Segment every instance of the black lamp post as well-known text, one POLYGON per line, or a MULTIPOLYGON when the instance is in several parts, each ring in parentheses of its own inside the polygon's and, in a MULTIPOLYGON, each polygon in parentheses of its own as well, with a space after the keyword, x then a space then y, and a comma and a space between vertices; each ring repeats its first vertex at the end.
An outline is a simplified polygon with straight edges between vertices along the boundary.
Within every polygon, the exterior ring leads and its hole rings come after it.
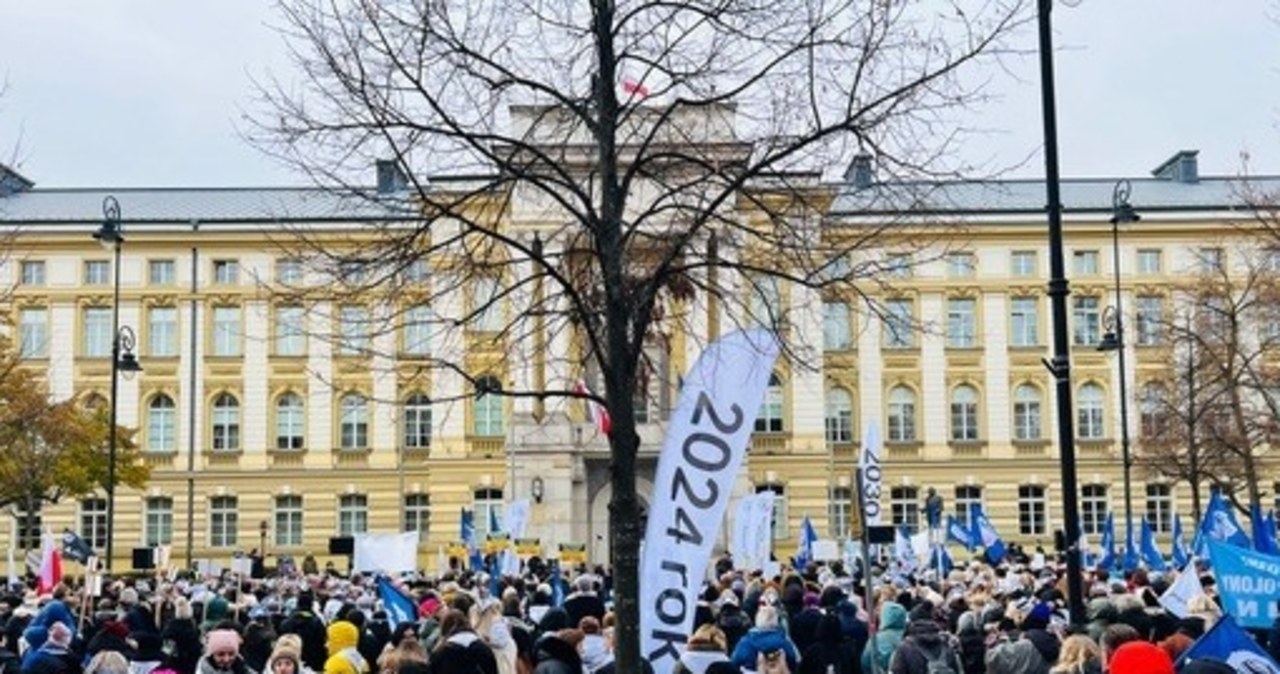
POLYGON ((112 195, 104 199, 102 207, 104 219, 100 227, 93 235, 104 247, 113 252, 113 290, 112 323, 110 426, 108 464, 107 495, 106 569, 109 573, 113 569, 115 496, 118 437, 117 431, 119 378, 122 373, 129 377, 143 370, 133 350, 136 345, 136 336, 131 328, 119 326, 121 252, 124 241, 120 219, 120 205, 112 195))
POLYGON ((1126 355, 1124 333, 1120 262, 1119 231, 1120 224, 1137 222, 1140 218, 1129 203, 1131 185, 1126 179, 1116 182, 1113 192, 1113 215, 1110 221, 1112 228, 1114 283, 1114 305, 1107 308, 1102 319, 1106 332, 1096 349, 1103 352, 1116 351, 1118 355, 1120 404, 1120 429, 1124 498, 1124 511, 1126 526, 1126 553, 1130 550, 1134 532, 1132 520, 1131 445, 1129 430, 1126 355))

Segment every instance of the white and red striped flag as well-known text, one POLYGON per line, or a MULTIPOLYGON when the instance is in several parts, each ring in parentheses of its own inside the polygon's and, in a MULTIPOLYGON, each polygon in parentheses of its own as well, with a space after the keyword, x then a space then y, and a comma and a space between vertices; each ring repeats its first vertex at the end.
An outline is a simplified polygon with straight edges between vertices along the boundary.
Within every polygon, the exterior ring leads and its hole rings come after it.
POLYGON ((647 98, 650 94, 650 89, 642 83, 636 80, 629 78, 624 78, 621 84, 622 92, 640 99, 647 98))
POLYGON ((37 594, 50 593, 62 578, 61 553, 59 549, 57 538, 47 532, 43 537, 43 548, 41 562, 37 582, 37 594))
MULTIPOLYGON (((585 397, 584 402, 588 419, 594 423, 600 432, 607 436, 610 434, 612 425, 611 419, 607 408, 593 397, 585 397)), ((594 396, 583 380, 579 379, 575 382, 574 392, 583 396, 594 396)))

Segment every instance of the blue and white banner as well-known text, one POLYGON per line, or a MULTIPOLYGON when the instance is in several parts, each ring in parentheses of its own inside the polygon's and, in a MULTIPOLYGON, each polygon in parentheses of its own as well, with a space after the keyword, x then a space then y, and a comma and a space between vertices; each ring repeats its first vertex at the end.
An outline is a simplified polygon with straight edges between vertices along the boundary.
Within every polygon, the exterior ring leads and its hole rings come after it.
POLYGON ((651 664, 655 674, 671 674, 692 629, 697 600, 707 564, 727 507, 731 488, 740 466, 781 345, 771 331, 757 329, 730 333, 707 347, 686 375, 658 463, 640 567, 641 653, 651 664))
POLYGON ((1107 569, 1114 568, 1116 559, 1115 546, 1114 516, 1109 511, 1104 526, 1100 544, 1100 552, 1097 561, 1097 567, 1107 569))
POLYGON ((1194 558, 1183 566, 1177 578, 1159 598, 1161 605, 1172 614, 1183 619, 1189 615, 1188 605, 1191 599, 1204 593, 1203 587, 1198 576, 1194 558))
MULTIPOLYGON (((504 511, 504 520, 507 524, 508 532, 513 540, 525 537, 531 510, 531 505, 529 499, 519 499, 506 504, 504 511)), ((520 559, 517 553, 513 550, 508 549, 503 552, 501 563, 501 575, 514 577, 520 575, 520 559)))
POLYGON ((1255 500, 1251 505, 1251 529, 1254 549, 1261 553, 1271 555, 1280 555, 1280 549, 1277 545, 1273 526, 1263 514, 1259 503, 1255 500))
POLYGON ((971 505, 970 516, 971 520, 971 537, 984 547, 984 554, 990 564, 996 564, 1003 560, 1007 552, 1005 544, 993 525, 979 504, 975 503, 971 505))
POLYGON ((1213 571, 1224 612, 1234 617, 1240 625, 1250 628, 1269 628, 1277 616, 1277 602, 1280 598, 1280 557, 1267 555, 1243 548, 1210 540, 1207 544, 1213 571))
POLYGON ((377 580, 377 587, 379 598, 382 602, 393 627, 401 624, 416 622, 417 612, 413 601, 398 589, 385 577, 380 576, 377 580))
POLYGON ((968 551, 972 552, 976 546, 976 543, 969 528, 962 523, 953 515, 949 515, 946 522, 947 540, 955 542, 965 547, 968 551))
POLYGON ((883 480, 881 457, 882 444, 877 424, 872 421, 866 423, 865 428, 862 453, 860 458, 859 467, 861 475, 862 499, 861 505, 864 522, 868 525, 879 525, 881 521, 880 498, 883 480))
POLYGON ((1182 528, 1180 515, 1175 515, 1174 519, 1171 546, 1171 557, 1175 566, 1180 568, 1185 567, 1190 559, 1190 551, 1188 550, 1182 528))
POLYGON ((1202 521, 1199 525, 1194 545, 1195 554, 1202 558, 1207 556, 1207 541, 1214 541, 1246 548, 1251 547, 1251 540, 1239 523, 1229 502, 1217 489, 1212 489, 1210 501, 1204 512, 1202 521))
POLYGON ((800 530, 797 545, 797 549, 795 557, 795 569, 803 571, 814 559, 813 545, 819 539, 808 515, 805 515, 800 530))
POLYGON ((1147 518, 1142 516, 1141 548, 1140 552, 1143 561, 1149 569, 1156 571, 1164 571, 1166 568, 1166 563, 1162 554, 1156 545, 1154 532, 1147 518))
POLYGON ((1214 660, 1225 663, 1235 671, 1251 674, 1280 674, 1280 666, 1229 616, 1225 616, 1216 622, 1212 628, 1188 648, 1179 659, 1178 666, 1180 672, 1187 663, 1200 659, 1214 660))

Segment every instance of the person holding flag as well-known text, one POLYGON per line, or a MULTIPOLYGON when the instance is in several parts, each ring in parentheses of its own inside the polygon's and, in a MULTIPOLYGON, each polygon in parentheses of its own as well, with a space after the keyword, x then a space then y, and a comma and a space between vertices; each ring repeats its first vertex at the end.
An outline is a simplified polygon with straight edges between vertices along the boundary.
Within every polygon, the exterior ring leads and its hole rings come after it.
POLYGON ((1006 557, 1007 551, 1005 544, 993 525, 982 509, 981 504, 975 503, 971 505, 971 539, 983 546, 984 554, 989 564, 997 564, 1006 557))
POLYGON ((819 539, 808 515, 806 514, 803 520, 799 535, 797 551, 793 561, 796 570, 802 572, 814 561, 813 554, 813 545, 819 539))

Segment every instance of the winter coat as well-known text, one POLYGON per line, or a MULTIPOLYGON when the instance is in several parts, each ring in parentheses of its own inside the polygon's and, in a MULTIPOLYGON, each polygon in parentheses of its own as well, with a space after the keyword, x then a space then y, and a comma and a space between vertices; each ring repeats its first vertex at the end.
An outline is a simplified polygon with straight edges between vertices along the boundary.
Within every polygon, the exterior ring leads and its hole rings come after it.
POLYGON ((881 607, 879 620, 875 634, 870 637, 866 648, 863 652, 861 665, 864 672, 872 671, 872 657, 880 671, 887 671, 891 658, 904 638, 907 619, 907 611, 902 605, 895 602, 885 602, 881 607))
POLYGON ((193 620, 187 618, 179 619, 175 618, 170 620, 165 624, 161 633, 161 638, 169 655, 168 664, 180 674, 195 674, 197 666, 202 654, 202 648, 200 634, 193 620))
POLYGON ((490 648, 495 658, 498 674, 517 674, 516 665, 518 654, 518 647, 506 622, 502 620, 497 620, 491 626, 488 634, 479 635, 490 648))
POLYGON ((826 674, 829 666, 837 674, 861 674, 860 653, 854 640, 843 634, 840 618, 834 615, 827 615, 822 618, 815 631, 815 641, 802 652, 799 674, 826 674))
POLYGON ((535 645, 535 665, 534 674, 582 674, 583 670, 581 658, 574 646, 554 635, 547 635, 537 641, 535 645))
POLYGON ((594 593, 571 594, 565 601, 563 607, 568 616, 570 627, 577 627, 583 617, 590 616, 602 621, 606 612, 606 607, 602 599, 594 593))
POLYGON ((613 655, 608 646, 607 639, 601 634, 590 634, 585 636, 580 646, 583 669, 586 674, 593 674, 606 664, 612 661, 613 655))
POLYGON ((1056 637, 1043 630, 1034 629, 1024 632, 1021 639, 1000 643, 989 650, 986 658, 988 674, 1048 674, 1051 667, 1056 663, 1059 653, 1060 645, 1056 637))
POLYGON ((354 624, 346 621, 336 621, 327 628, 327 644, 329 656, 325 661, 323 670, 325 674, 366 674, 369 670, 369 666, 360 653, 357 647, 359 639, 359 630, 354 624))
POLYGON ((80 674, 81 670, 77 657, 67 649, 59 647, 51 643, 46 643, 38 649, 28 654, 30 659, 24 658, 21 674, 80 674))
POLYGON ((0 674, 19 674, 22 666, 22 661, 15 652, 5 648, 0 648, 0 674))
POLYGON ((498 666, 493 651, 472 631, 460 631, 448 637, 441 646, 430 655, 428 669, 431 674, 497 674, 498 666))
POLYGON ((206 656, 200 659, 197 668, 197 674, 255 674, 247 666, 242 658, 237 657, 233 662, 230 668, 226 669, 220 669, 216 667, 210 657, 206 656))
POLYGON ((913 623, 907 630, 907 634, 891 657, 888 671, 892 674, 927 674, 930 660, 941 660, 947 663, 956 674, 963 671, 959 656, 948 642, 945 634, 937 623, 930 620, 924 620, 913 623))
POLYGON ((706 674, 707 669, 714 663, 721 662, 731 662, 726 654, 717 650, 695 650, 689 649, 682 654, 674 668, 673 674, 706 674))
POLYGON ((816 634, 818 626, 822 619, 824 614, 815 607, 807 607, 798 612, 790 621, 788 634, 801 653, 816 641, 816 634))
POLYGON ((726 636, 726 651, 732 653, 741 639, 752 627, 750 618, 736 605, 728 603, 721 607, 716 624, 726 636))
POLYGON ((986 652, 985 635, 976 627, 967 629, 962 627, 958 635, 959 649, 964 674, 986 674, 986 652))
POLYGON ((306 667, 316 671, 323 670, 327 657, 326 644, 326 630, 322 621, 310 610, 298 609, 280 625, 279 634, 296 634, 301 638, 302 642, 301 658, 306 667))
POLYGON ((756 671, 758 656, 780 650, 784 652, 788 667, 793 673, 797 670, 799 659, 799 653, 794 644, 787 636, 783 628, 753 628, 740 640, 732 654, 731 660, 736 666, 745 671, 756 671))

